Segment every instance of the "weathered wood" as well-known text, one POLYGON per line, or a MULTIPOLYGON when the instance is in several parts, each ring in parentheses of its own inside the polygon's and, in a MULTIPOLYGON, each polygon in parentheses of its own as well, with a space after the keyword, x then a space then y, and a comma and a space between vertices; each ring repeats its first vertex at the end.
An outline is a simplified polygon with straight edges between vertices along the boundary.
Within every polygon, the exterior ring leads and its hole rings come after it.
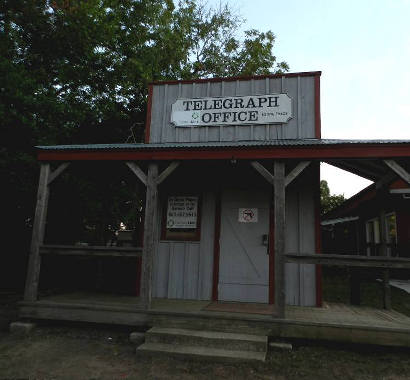
POLYGON ((275 267, 275 301, 276 311, 279 318, 285 318, 285 272, 284 274, 285 266, 285 167, 284 162, 275 160, 274 163, 274 249, 275 261, 274 259, 275 267))
POLYGON ((341 266, 376 268, 383 268, 410 269, 410 259, 408 258, 387 257, 373 256, 345 255, 323 254, 318 255, 313 253, 286 253, 285 258, 286 262, 295 263, 317 264, 341 266))
POLYGON ((48 184, 49 185, 60 175, 61 175, 66 168, 70 165, 70 162, 67 162, 60 165, 49 175, 48 184))
POLYGON ((147 176, 139 166, 133 162, 126 162, 126 164, 130 169, 144 185, 147 185, 147 176))
POLYGON ((266 169, 263 165, 256 161, 252 161, 251 164, 252 167, 267 180, 270 184, 274 185, 274 177, 269 170, 266 169))
POLYGON ((376 182, 375 181, 375 186, 377 190, 382 188, 391 183, 396 177, 395 173, 391 172, 389 172, 381 178, 376 182))
POLYGON ((152 291, 152 273, 153 259, 155 247, 156 226, 157 222, 158 200, 157 182, 158 172, 158 163, 150 163, 148 167, 145 214, 144 229, 144 235, 142 259, 141 288, 140 296, 141 304, 144 309, 150 309, 151 305, 152 291))
POLYGON ((127 257, 140 257, 142 254, 142 247, 115 247, 99 246, 80 246, 58 245, 41 245, 40 248, 40 255, 61 255, 84 256, 104 256, 127 257))
POLYGON ((43 163, 41 165, 37 198, 34 220, 30 250, 28 267, 25 287, 24 300, 29 301, 35 301, 37 298, 41 261, 39 249, 44 240, 48 197, 49 189, 48 185, 50 173, 50 163, 43 163))
POLYGON ((157 182, 158 185, 164 181, 180 164, 180 162, 176 161, 174 161, 165 169, 158 175, 157 182))
POLYGON ((410 174, 401 166, 395 161, 393 160, 387 159, 383 162, 388 166, 402 179, 407 183, 410 184, 410 174))
POLYGON ((285 183, 285 187, 289 185, 293 180, 297 178, 298 175, 302 173, 305 168, 310 165, 311 162, 309 161, 303 161, 299 163, 298 164, 287 176, 286 174, 285 183))

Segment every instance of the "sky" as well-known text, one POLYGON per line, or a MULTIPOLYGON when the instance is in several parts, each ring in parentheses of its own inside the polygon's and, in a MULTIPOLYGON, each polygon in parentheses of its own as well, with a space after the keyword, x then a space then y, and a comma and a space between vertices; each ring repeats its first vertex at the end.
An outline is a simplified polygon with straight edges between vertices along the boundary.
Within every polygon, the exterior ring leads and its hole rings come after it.
MULTIPOLYGON (((286 61, 290 67, 290 72, 322 71, 321 82, 321 102, 322 138, 357 139, 410 139, 410 0, 280 0, 230 0, 226 2, 246 20, 241 30, 253 29, 264 31, 270 30, 277 36, 274 51, 278 61, 286 61)), ((328 181, 331 193, 342 194, 349 197, 371 183, 354 175, 324 164, 321 173, 322 178, 328 181)), ((211 1, 210 4, 219 4, 219 1, 211 1)))

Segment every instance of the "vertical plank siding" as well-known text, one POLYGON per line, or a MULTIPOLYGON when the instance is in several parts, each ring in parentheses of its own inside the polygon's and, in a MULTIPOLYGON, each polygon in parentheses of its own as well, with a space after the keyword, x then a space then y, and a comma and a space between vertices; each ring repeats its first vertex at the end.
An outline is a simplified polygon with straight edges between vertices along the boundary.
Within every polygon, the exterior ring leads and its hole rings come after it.
POLYGON ((285 77, 244 80, 201 83, 153 84, 153 98, 152 109, 156 111, 151 114, 150 143, 185 142, 231 141, 280 139, 315 138, 315 98, 314 94, 315 76, 302 76, 300 77, 285 77), (172 104, 179 98, 205 97, 242 96, 253 94, 257 95, 286 92, 292 99, 293 107, 293 117, 288 123, 269 125, 213 126, 187 127, 176 127, 170 123, 172 104))
POLYGON ((165 298, 188 299, 197 299, 206 300, 211 299, 212 287, 212 282, 214 227, 215 194, 209 192, 204 194, 202 203, 201 242, 178 241, 159 241, 158 247, 154 256, 154 266, 155 270, 153 290, 154 297, 165 298))

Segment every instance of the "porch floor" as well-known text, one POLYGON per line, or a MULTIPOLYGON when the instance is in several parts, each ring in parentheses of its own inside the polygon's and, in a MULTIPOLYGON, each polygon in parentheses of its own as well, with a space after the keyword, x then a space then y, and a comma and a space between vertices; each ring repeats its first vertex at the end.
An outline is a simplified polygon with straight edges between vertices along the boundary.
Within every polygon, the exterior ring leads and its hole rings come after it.
POLYGON ((410 318, 393 310, 384 310, 367 307, 330 303, 325 303, 322 308, 314 307, 286 306, 285 319, 277 319, 268 314, 256 314, 250 313, 203 310, 212 302, 208 301, 165 299, 153 299, 151 310, 145 311, 140 308, 138 297, 80 292, 45 297, 36 302, 22 302, 20 306, 20 317, 35 319, 51 319, 135 325, 142 324, 150 326, 160 323, 164 324, 174 322, 182 326, 186 323, 201 323, 201 326, 215 326, 223 320, 226 328, 232 323, 243 323, 239 328, 246 327, 284 337, 308 339, 331 339, 352 342, 396 345, 410 347, 410 318))

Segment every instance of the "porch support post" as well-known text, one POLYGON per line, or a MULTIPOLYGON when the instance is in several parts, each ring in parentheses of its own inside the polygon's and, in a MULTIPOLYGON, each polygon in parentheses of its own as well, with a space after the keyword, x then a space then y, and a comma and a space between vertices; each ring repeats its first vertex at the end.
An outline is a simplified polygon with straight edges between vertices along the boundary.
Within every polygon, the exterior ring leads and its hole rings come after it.
POLYGON ((40 251, 40 247, 43 243, 44 239, 46 219, 49 190, 50 163, 41 163, 39 182, 34 220, 32 234, 27 274, 25 287, 24 300, 27 301, 36 301, 37 299, 39 280, 41 262, 40 251))
MULTIPOLYGON (((389 282, 390 280, 390 269, 383 269, 383 276, 382 280, 383 284, 383 308, 390 310, 391 308, 391 290, 389 282)), ((387 243, 387 237, 386 218, 385 211, 383 208, 380 213, 380 225, 381 235, 380 233, 381 241, 381 249, 380 256, 388 256, 387 243)))
POLYGON ((274 260, 275 266, 274 272, 275 276, 275 306, 277 317, 281 318, 285 317, 285 248, 285 166, 284 162, 275 160, 274 163, 274 237, 274 250, 275 256, 274 260))
POLYGON ((157 182, 158 172, 158 164, 153 162, 148 165, 148 170, 146 182, 146 205, 145 210, 144 233, 142 257, 142 266, 140 296, 141 304, 144 309, 148 309, 151 307, 152 289, 152 277, 153 257, 154 253, 157 224, 158 198, 157 182))

